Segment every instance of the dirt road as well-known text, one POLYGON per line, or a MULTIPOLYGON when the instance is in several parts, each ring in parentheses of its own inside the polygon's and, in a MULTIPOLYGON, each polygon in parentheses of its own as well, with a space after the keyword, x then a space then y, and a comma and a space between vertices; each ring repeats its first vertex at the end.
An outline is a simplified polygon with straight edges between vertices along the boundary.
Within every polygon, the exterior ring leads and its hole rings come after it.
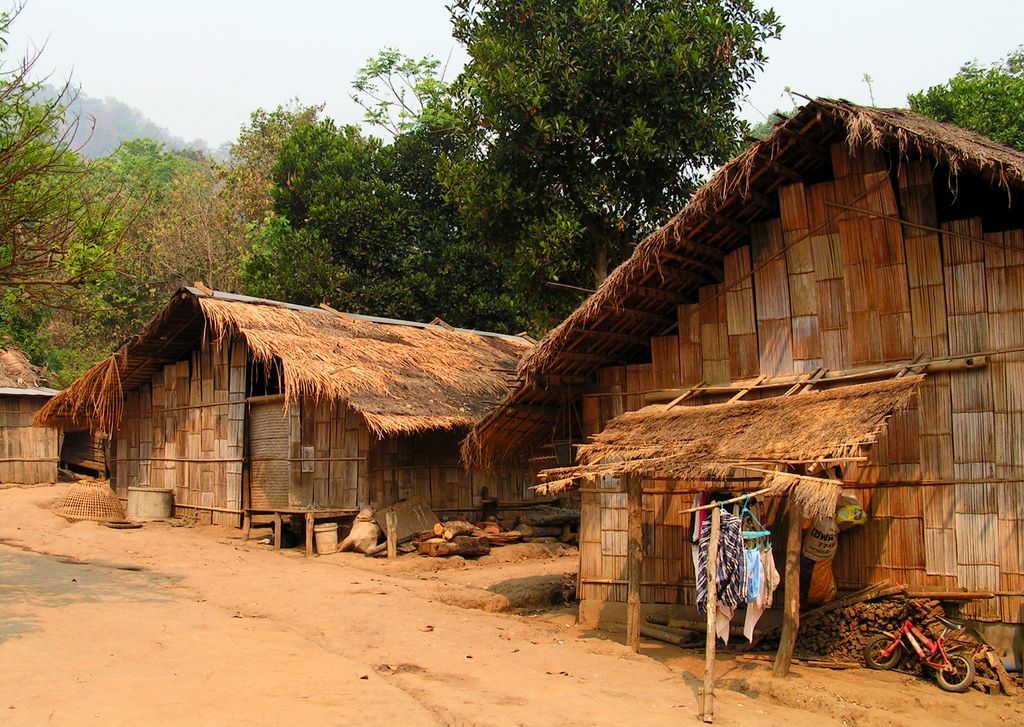
MULTIPOLYGON (((139 530, 115 531, 90 522, 69 524, 46 510, 61 490, 55 487, 0 489, 0 723, 19 725, 135 724, 250 725, 336 723, 427 725, 694 724, 701 659, 666 645, 646 641, 639 657, 621 645, 621 635, 583 630, 575 626, 571 609, 513 614, 458 607, 451 602, 487 604, 487 585, 514 597, 540 576, 556 577, 576 568, 573 556, 456 567, 410 556, 391 563, 343 553, 314 559, 241 541, 237 531, 212 527, 178 528, 155 522, 139 530)), ((1018 724, 1024 722, 1023 702, 977 694, 947 695, 926 681, 906 675, 863 671, 827 672, 796 667, 788 680, 773 680, 764 664, 725 660, 720 665, 716 725, 857 725, 1018 724)))

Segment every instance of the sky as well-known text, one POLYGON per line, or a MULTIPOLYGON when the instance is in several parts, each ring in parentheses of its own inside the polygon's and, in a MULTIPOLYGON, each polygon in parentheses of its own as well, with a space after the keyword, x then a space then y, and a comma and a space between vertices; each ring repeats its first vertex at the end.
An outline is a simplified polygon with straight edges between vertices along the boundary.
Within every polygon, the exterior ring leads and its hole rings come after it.
MULTIPOLYGON (((117 97, 184 140, 204 139, 212 148, 234 139, 255 108, 276 108, 294 97, 305 103, 326 103, 325 113, 341 123, 360 123, 363 111, 350 100, 350 83, 358 68, 381 48, 394 47, 411 56, 432 55, 448 63, 448 79, 455 76, 467 57, 451 36, 445 0, 156 0, 29 0, 12 27, 9 57, 43 46, 38 68, 61 82, 68 76, 90 97, 117 97)), ((945 81, 967 60, 996 61, 1024 42, 1024 2, 1020 0, 839 0, 754 0, 761 7, 774 7, 785 26, 781 39, 767 44, 768 62, 741 106, 741 115, 756 123, 776 108, 788 110, 794 105, 785 88, 807 95, 839 97, 858 102, 889 106, 906 105, 906 94, 945 81), (873 78, 871 92, 863 79, 865 72, 873 78)))

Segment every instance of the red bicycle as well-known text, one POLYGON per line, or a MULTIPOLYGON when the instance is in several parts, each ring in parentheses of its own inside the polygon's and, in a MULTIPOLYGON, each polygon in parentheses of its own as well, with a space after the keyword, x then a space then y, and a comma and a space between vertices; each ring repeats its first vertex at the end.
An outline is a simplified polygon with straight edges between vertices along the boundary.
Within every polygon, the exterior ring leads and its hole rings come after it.
POLYGON ((946 635, 952 630, 962 630, 964 626, 939 616, 938 619, 945 627, 938 639, 931 640, 907 617, 901 627, 895 632, 884 632, 871 639, 866 646, 864 652, 866 664, 873 669, 891 670, 898 664, 903 652, 913 653, 927 667, 935 670, 936 681, 943 690, 960 693, 967 691, 975 679, 975 667, 972 659, 960 653, 949 653, 946 649, 946 635))

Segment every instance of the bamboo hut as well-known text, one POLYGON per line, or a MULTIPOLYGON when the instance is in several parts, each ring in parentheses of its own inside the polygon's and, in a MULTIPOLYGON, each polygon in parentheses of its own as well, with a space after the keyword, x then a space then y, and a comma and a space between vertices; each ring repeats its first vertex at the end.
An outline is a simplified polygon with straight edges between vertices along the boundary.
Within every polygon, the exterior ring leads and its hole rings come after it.
MULTIPOLYGON (((686 608, 694 604, 694 568, 687 544, 693 493, 713 489, 783 493, 804 509, 827 513, 840 488, 857 496, 870 514, 866 525, 842 535, 833 566, 840 591, 852 591, 888 579, 922 589, 985 591, 995 597, 966 603, 960 615, 1013 630, 1024 624, 1024 219, 1019 211, 1024 182, 1024 154, 974 134, 900 110, 861 107, 844 101, 820 99, 810 102, 716 173, 681 212, 645 240, 574 313, 546 336, 518 367, 519 382, 502 404, 476 425, 462 447, 467 464, 481 470, 544 454, 551 441, 573 441, 578 458, 546 472, 552 492, 578 486, 582 505, 579 593, 583 621, 621 613, 635 590, 646 607, 686 608), (642 487, 642 527, 631 528, 629 489, 642 487)), ((780 514, 773 532, 777 543, 792 542, 791 531, 780 514)))
POLYGON ((40 386, 40 370, 32 365, 24 353, 14 348, 0 349, 0 483, 36 484, 56 481, 58 464, 58 436, 53 430, 31 424, 34 416, 49 399, 58 391, 40 386))
POLYGON ((469 476, 460 465, 458 444, 468 428, 507 392, 507 376, 531 344, 520 337, 336 312, 327 306, 312 308, 187 286, 141 331, 51 401, 37 416, 37 421, 67 431, 91 430, 111 436, 110 467, 112 487, 123 498, 130 487, 171 488, 178 513, 198 513, 209 522, 239 525, 253 515, 324 517, 352 514, 361 506, 384 506, 416 495, 437 511, 471 513, 489 501, 511 506, 529 496, 526 477, 516 470, 469 476))

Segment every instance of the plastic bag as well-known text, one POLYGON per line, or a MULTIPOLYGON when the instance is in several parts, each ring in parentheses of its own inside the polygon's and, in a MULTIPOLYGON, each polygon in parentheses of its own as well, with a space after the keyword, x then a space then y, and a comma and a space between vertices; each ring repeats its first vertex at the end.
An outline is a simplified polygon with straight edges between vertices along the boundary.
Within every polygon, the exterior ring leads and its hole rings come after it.
POLYGON ((863 525, 867 519, 867 514, 864 510, 859 500, 853 494, 842 493, 839 499, 835 518, 837 526, 840 531, 846 530, 852 527, 863 525))
POLYGON ((807 601, 811 604, 823 604, 833 600, 837 593, 837 587, 832 568, 832 559, 815 562, 807 595, 807 601))
POLYGON ((812 561, 818 562, 832 559, 835 555, 837 543, 837 530, 836 521, 831 518, 823 518, 813 522, 804 537, 802 549, 802 555, 812 561))

